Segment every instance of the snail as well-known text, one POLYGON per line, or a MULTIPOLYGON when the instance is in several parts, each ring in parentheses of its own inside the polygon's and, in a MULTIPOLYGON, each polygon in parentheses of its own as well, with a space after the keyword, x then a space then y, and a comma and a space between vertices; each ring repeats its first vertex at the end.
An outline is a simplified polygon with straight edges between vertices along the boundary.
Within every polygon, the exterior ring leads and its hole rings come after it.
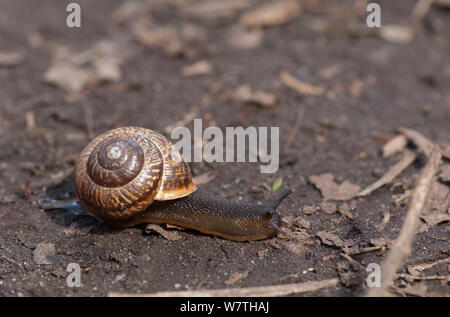
POLYGON ((136 127, 123 127, 108 131, 94 138, 82 151, 75 167, 75 189, 81 204, 84 209, 112 226, 121 227, 128 227, 144 223, 168 224, 190 229, 236 241, 246 241, 259 240, 271 237, 282 231, 280 218, 275 210, 281 202, 291 191, 287 190, 271 203, 266 205, 241 204, 203 195, 196 193, 197 186, 193 183, 189 166, 182 160, 181 156, 170 141, 160 134, 148 129, 136 127))

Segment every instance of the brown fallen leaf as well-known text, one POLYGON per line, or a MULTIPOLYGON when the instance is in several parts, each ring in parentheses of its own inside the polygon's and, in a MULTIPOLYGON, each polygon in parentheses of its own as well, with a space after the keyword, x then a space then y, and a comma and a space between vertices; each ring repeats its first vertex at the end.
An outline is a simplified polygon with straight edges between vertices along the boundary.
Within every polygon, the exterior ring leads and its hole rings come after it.
POLYGON ((326 213, 327 214, 332 214, 336 212, 337 210, 337 204, 333 202, 328 202, 324 201, 319 204, 319 205, 322 211, 326 213))
POLYGON ((72 64, 68 62, 59 62, 54 64, 48 69, 44 75, 46 81, 66 90, 67 92, 72 93, 77 93, 81 91, 94 81, 95 76, 93 70, 88 70, 72 64))
POLYGON ((358 193, 360 191, 360 187, 351 183, 347 180, 340 184, 334 183, 334 175, 330 173, 320 175, 316 176, 314 175, 309 177, 309 181, 317 188, 320 190, 324 200, 335 200, 342 201, 349 200, 355 197, 358 193))
POLYGON ((422 233, 437 225, 441 223, 450 221, 450 215, 447 213, 443 213, 436 210, 426 215, 421 215, 421 219, 426 223, 422 223, 417 230, 417 233, 422 233))
POLYGON ((120 80, 121 76, 120 65, 124 56, 124 50, 120 50, 117 44, 110 41, 102 41, 97 43, 89 49, 75 54, 69 53, 64 48, 56 52, 53 62, 49 69, 45 72, 44 77, 46 81, 66 90, 73 95, 75 95, 88 88, 95 88, 100 82, 116 82, 120 80))
POLYGON ((0 52, 0 67, 11 67, 16 66, 20 64, 25 60, 26 54, 23 52, 0 52))
POLYGON ((183 67, 182 72, 184 77, 190 77, 209 74, 212 72, 212 66, 209 62, 205 60, 201 60, 193 64, 183 67))
POLYGON ((352 220, 355 218, 351 210, 355 210, 356 208, 356 201, 352 201, 352 204, 344 203, 339 206, 338 210, 341 215, 346 217, 352 220))
POLYGON ((342 247, 344 247, 344 242, 336 235, 335 234, 324 231, 320 231, 316 233, 316 234, 324 244, 331 246, 342 247))
POLYGON ((416 158, 416 153, 405 149, 403 158, 398 162, 386 173, 382 177, 372 184, 367 187, 358 194, 358 196, 364 196, 368 195, 377 189, 391 182, 407 168, 411 165, 416 158))
POLYGON ((292 89, 300 95, 305 96, 320 96, 324 94, 324 89, 320 87, 314 86, 308 83, 299 80, 290 74, 286 71, 282 71, 280 75, 280 78, 283 84, 292 89))
POLYGON ((276 1, 265 4, 260 7, 251 10, 243 14, 239 22, 246 27, 255 28, 267 27, 272 26, 284 24, 290 21, 296 17, 301 13, 301 8, 297 0, 281 0, 280 1, 276 1))
POLYGON ((252 91, 251 87, 247 84, 242 84, 244 85, 239 86, 234 93, 234 98, 239 101, 245 103, 254 104, 259 105, 265 107, 275 107, 278 103, 278 96, 262 91, 252 91))
POLYGON ((390 140, 383 146, 382 151, 382 156, 385 158, 390 156, 398 152, 400 152, 404 150, 407 144, 407 140, 405 136, 403 135, 397 135, 390 140))
POLYGON ((309 230, 311 229, 311 225, 310 222, 299 216, 285 216, 282 218, 282 222, 288 227, 293 228, 303 228, 309 230))
POLYGON ((155 224, 147 224, 145 231, 147 233, 151 233, 152 231, 156 232, 166 239, 170 241, 179 240, 181 239, 181 237, 178 232, 174 231, 169 231, 164 229, 160 226, 155 224))

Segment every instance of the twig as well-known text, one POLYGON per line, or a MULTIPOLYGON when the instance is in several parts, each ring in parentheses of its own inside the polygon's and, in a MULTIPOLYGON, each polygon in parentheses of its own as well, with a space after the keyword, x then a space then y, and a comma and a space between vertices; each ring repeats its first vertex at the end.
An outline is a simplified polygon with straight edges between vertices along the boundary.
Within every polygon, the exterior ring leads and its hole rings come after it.
MULTIPOLYGON (((427 157, 429 157, 433 148, 435 144, 430 140, 422 134, 420 132, 410 129, 402 127, 398 128, 398 130, 401 133, 418 147, 419 151, 423 152, 427 157)), ((445 158, 450 159, 450 153, 440 148, 439 149, 440 152, 445 158)))
POLYGON ((388 246, 384 246, 380 245, 381 246, 376 246, 363 248, 355 250, 344 250, 345 254, 350 255, 355 255, 359 254, 364 253, 375 251, 377 251, 383 248, 388 248, 388 246))
POLYGON ((11 259, 5 255, 0 255, 0 259, 3 259, 8 262, 12 264, 14 264, 21 268, 23 268, 23 266, 19 263, 18 263, 12 259, 11 259))
POLYGON ((297 117, 296 120, 287 137, 284 146, 284 151, 287 151, 295 139, 301 127, 304 115, 304 108, 299 108, 297 113, 297 117))
POLYGON ((339 282, 338 278, 333 278, 331 279, 316 281, 279 285, 242 288, 219 289, 211 290, 206 289, 202 290, 182 291, 168 291, 143 294, 135 294, 115 292, 109 292, 108 297, 133 297, 137 296, 142 297, 266 297, 283 296, 293 294, 303 293, 316 291, 323 288, 328 288, 337 286, 339 282))
POLYGON ((450 262, 450 257, 430 263, 420 264, 414 265, 410 267, 412 269, 418 271, 422 271, 430 268, 438 264, 440 264, 450 262))
POLYGON ((386 259, 381 266, 382 277, 381 275, 382 286, 379 288, 373 288, 368 291, 367 296, 382 296, 386 295, 388 289, 391 285, 396 273, 403 263, 406 257, 410 255, 412 250, 412 243, 419 221, 419 216, 426 204, 429 193, 431 188, 431 184, 439 166, 442 157, 436 145, 432 151, 427 164, 423 169, 418 179, 417 184, 411 197, 411 203, 400 233, 389 253, 386 259))
POLYGON ((365 196, 384 185, 389 183, 404 171, 408 167, 412 164, 416 157, 416 155, 413 151, 405 150, 403 158, 397 163, 385 174, 379 179, 375 182, 360 192, 357 196, 365 196))
POLYGON ((426 15, 433 4, 434 0, 419 0, 414 7, 412 13, 411 12, 412 17, 420 21, 426 15))
POLYGON ((440 275, 424 276, 416 276, 408 274, 396 274, 395 277, 395 279, 399 279, 400 278, 404 279, 408 281, 417 280, 449 280, 450 282, 450 275, 445 276, 440 275))
POLYGON ((360 266, 361 267, 360 263, 349 256, 348 254, 344 253, 340 253, 340 255, 344 258, 352 265, 355 270, 359 270, 360 266))

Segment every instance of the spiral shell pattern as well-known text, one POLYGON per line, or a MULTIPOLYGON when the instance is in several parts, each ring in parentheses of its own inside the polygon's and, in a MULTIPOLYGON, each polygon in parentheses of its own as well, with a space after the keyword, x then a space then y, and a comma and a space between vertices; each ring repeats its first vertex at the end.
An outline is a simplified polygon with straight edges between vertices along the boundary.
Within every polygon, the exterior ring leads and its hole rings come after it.
POLYGON ((198 188, 193 184, 188 165, 182 161, 181 157, 172 144, 163 136, 153 131, 137 127, 123 127, 106 132, 93 139, 83 150, 76 164, 75 179, 76 192, 84 208, 102 219, 112 222, 134 214, 145 209, 155 200, 167 200, 179 198, 189 195, 198 188))

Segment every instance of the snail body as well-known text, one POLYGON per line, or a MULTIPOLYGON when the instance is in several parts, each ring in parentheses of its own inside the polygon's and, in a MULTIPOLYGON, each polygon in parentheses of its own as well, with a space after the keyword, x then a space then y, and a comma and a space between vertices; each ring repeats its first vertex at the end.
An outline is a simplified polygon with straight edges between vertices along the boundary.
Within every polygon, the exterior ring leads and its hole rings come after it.
POLYGON ((259 240, 274 236, 281 231, 280 217, 275 211, 276 207, 291 191, 286 191, 270 205, 260 205, 240 204, 197 194, 197 188, 192 179, 189 167, 181 158, 171 142, 161 135, 151 130, 135 127, 123 127, 106 132, 93 139, 83 150, 76 164, 75 177, 75 188, 79 199, 84 209, 111 225, 119 227, 128 227, 143 223, 169 224, 196 230, 208 234, 216 235, 229 240, 242 241, 259 240))

